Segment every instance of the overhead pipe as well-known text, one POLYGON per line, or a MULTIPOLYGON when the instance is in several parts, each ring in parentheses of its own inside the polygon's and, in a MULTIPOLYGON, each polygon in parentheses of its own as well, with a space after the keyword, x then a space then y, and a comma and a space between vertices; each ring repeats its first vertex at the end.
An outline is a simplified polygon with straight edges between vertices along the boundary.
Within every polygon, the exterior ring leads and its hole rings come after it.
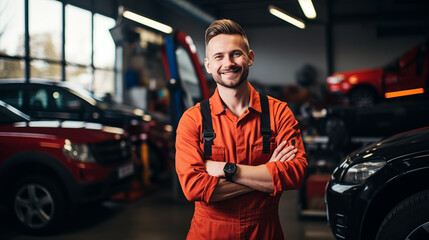
POLYGON ((216 20, 216 18, 201 9, 188 1, 184 0, 164 0, 164 1, 177 7, 186 13, 190 15, 198 20, 203 23, 209 25, 214 21, 216 20))

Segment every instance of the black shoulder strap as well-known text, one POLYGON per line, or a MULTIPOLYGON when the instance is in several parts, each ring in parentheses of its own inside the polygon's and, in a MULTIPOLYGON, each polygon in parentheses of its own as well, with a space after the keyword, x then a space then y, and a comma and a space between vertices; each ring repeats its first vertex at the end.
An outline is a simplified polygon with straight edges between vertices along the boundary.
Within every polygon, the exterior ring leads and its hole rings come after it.
POLYGON ((212 122, 210 106, 209 99, 206 99, 200 103, 201 107, 201 112, 203 120, 202 123, 202 136, 204 139, 204 155, 207 156, 211 156, 212 154, 212 149, 213 139, 215 138, 215 134, 213 129, 212 122))
POLYGON ((269 108, 268 99, 266 95, 259 93, 260 98, 261 110, 262 110, 261 117, 260 122, 261 120, 261 126, 260 128, 261 134, 263 138, 263 153, 267 154, 270 153, 270 140, 271 134, 270 119, 269 108))
MULTIPOLYGON (((216 136, 213 129, 209 99, 206 99, 200 103, 201 107, 201 112, 203 120, 202 123, 202 136, 204 140, 204 156, 212 156, 212 148, 213 140, 216 136)), ((261 127, 260 131, 263 138, 263 153, 268 154, 270 153, 270 140, 271 134, 270 119, 268 99, 266 95, 259 93, 262 112, 260 122, 261 120, 261 127)))

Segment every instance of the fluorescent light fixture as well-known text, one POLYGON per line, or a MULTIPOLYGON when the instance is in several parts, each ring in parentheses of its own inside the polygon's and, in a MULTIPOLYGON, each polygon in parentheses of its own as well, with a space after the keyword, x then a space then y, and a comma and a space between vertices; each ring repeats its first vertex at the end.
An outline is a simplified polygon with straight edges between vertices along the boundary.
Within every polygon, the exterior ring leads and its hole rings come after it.
POLYGON ((298 0, 298 1, 300 5, 302 10, 307 18, 312 19, 316 18, 317 15, 313 4, 312 1, 313 0, 298 0))
POLYGON ((173 30, 170 26, 163 24, 153 20, 127 10, 123 12, 123 15, 124 17, 144 25, 152 28, 158 30, 167 34, 171 33, 173 30))
POLYGON ((268 8, 271 14, 293 25, 299 28, 304 29, 305 27, 305 23, 302 21, 287 14, 285 12, 274 6, 270 5, 268 8))

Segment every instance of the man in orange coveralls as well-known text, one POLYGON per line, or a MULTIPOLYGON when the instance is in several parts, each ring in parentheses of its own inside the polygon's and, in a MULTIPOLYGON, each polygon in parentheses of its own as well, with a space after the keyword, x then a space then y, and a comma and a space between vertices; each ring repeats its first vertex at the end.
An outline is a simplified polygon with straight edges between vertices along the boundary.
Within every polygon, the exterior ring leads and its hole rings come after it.
POLYGON ((189 201, 195 201, 195 211, 187 238, 191 240, 226 239, 253 239, 257 240, 270 239, 284 239, 278 215, 279 201, 282 191, 297 189, 301 186, 306 172, 307 162, 298 124, 286 103, 268 96, 268 100, 271 136, 268 140, 269 153, 263 153, 263 138, 260 132, 261 124, 261 103, 258 92, 248 83, 247 76, 254 59, 254 53, 249 47, 247 37, 240 25, 230 20, 218 20, 211 24, 206 31, 206 51, 205 66, 208 73, 212 75, 218 87, 209 101, 213 128, 215 135, 211 145, 211 156, 205 156, 201 107, 200 102, 185 112, 178 125, 176 141, 176 169, 184 194, 189 201))

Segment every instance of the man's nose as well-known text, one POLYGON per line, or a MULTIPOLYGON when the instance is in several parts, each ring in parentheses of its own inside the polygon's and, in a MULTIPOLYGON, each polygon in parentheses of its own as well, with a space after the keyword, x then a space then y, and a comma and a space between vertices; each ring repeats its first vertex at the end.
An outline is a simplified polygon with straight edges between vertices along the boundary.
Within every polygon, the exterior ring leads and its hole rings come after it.
POLYGON ((231 65, 235 65, 235 62, 233 61, 233 57, 228 55, 228 57, 227 55, 224 59, 224 65, 228 65, 227 66, 231 65))

